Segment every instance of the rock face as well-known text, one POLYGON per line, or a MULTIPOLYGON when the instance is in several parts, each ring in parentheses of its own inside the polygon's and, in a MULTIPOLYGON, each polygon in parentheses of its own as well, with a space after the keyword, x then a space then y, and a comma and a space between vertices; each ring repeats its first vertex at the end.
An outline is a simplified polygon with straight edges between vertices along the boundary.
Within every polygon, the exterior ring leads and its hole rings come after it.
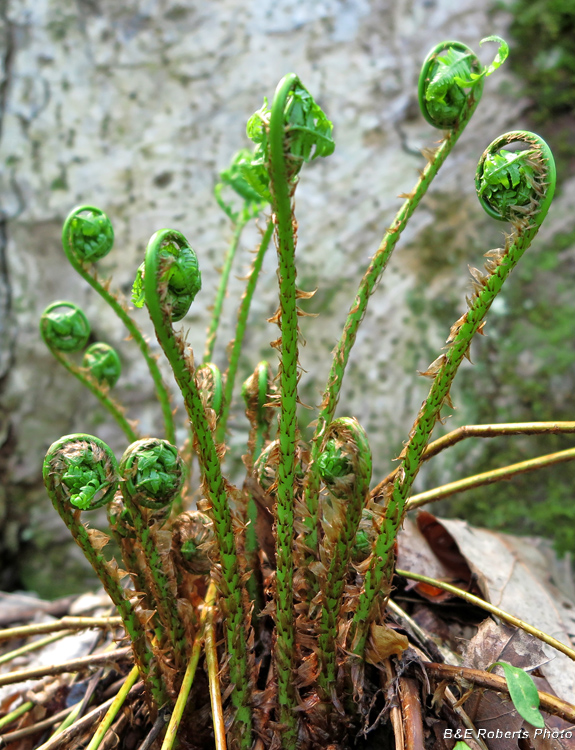
MULTIPOLYGON (((68 537, 53 514, 40 482, 41 460, 49 444, 63 434, 79 431, 94 432, 121 454, 126 441, 89 395, 57 365, 38 337, 38 319, 45 306, 55 299, 73 300, 84 308, 96 337, 120 349, 124 372, 116 392, 144 433, 161 434, 161 423, 147 370, 117 319, 66 263, 60 244, 61 223, 74 204, 87 203, 102 207, 114 222, 116 248, 101 265, 114 272, 114 284, 127 295, 151 233, 162 227, 178 228, 198 251, 204 286, 184 324, 196 353, 200 357, 220 264, 232 231, 211 195, 218 174, 238 148, 246 146, 245 122, 286 72, 295 70, 335 124, 335 155, 304 170, 295 203, 299 223, 298 282, 302 288, 319 290, 306 309, 320 314, 319 320, 303 319, 302 402, 316 404, 329 368, 330 356, 363 271, 401 202, 397 193, 410 190, 425 162, 418 149, 440 139, 418 113, 416 90, 419 67, 429 48, 444 39, 458 38, 477 49, 482 36, 505 33, 508 19, 471 0, 324 0, 261 0, 257 3, 154 0, 79 0, 4 0, 2 6, 3 76, 0 98, 2 109, 2 220, 0 228, 0 290, 3 294, 0 366, 3 388, 2 460, 6 476, 0 500, 4 560, 26 540, 36 549, 48 549, 68 537)), ((482 253, 499 243, 500 229, 482 215, 474 197, 473 176, 478 155, 497 134, 521 125, 521 101, 503 96, 514 82, 504 68, 487 81, 481 107, 406 232, 376 294, 353 354, 338 413, 356 415, 368 431, 376 459, 376 477, 387 471, 409 429, 427 386, 413 375, 435 357, 448 328, 427 314, 429 301, 440 299, 458 316, 464 308, 467 263, 479 264, 482 253)), ((278 361, 268 342, 277 334, 265 321, 277 306, 274 251, 268 254, 252 312, 240 377, 246 377, 260 358, 278 361)), ((216 363, 225 365, 225 345, 231 337, 244 274, 259 234, 253 226, 246 231, 233 273, 216 350, 216 363)), ((5 565, 1 588, 24 582, 46 593, 56 575, 67 587, 71 556, 58 560, 5 565)), ((233 422, 231 473, 237 470, 247 427, 239 407, 233 422)), ((136 311, 137 319, 153 339, 145 311, 136 311)), ((179 410, 180 439, 185 435, 185 419, 179 410)))

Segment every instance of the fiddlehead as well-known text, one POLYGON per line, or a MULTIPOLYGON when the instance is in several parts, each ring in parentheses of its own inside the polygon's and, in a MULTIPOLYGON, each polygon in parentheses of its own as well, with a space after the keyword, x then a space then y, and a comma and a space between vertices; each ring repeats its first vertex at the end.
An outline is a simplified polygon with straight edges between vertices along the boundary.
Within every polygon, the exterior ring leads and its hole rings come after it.
MULTIPOLYGON (((84 358, 84 367, 77 366, 67 355, 80 350, 86 345, 90 335, 90 327, 84 312, 75 303, 58 301, 48 306, 42 314, 40 321, 40 334, 53 356, 93 394, 108 411, 131 442, 138 437, 133 425, 126 419, 123 407, 116 401, 110 397, 108 392, 111 384, 97 375, 103 372, 102 368, 93 373, 84 358)), ((103 347, 115 351, 105 344, 93 344, 86 353, 96 347, 103 347)))
MULTIPOLYGON (((175 231, 164 230, 161 244, 155 248, 154 263, 156 270, 161 269, 159 275, 155 274, 152 281, 155 291, 157 282, 162 306, 172 322, 178 322, 185 316, 197 294, 201 289, 201 274, 196 254, 181 234, 175 231)), ((138 269, 132 292, 132 303, 138 307, 143 307, 144 302, 148 303, 148 298, 145 291, 144 278, 147 268, 146 260, 138 269)))
POLYGON ((521 222, 529 215, 540 224, 546 214, 554 194, 556 179, 555 164, 547 144, 536 135, 525 131, 514 131, 503 135, 493 141, 483 154, 479 162, 475 179, 478 198, 485 211, 493 218, 514 223, 521 222), (503 147, 515 142, 520 142, 527 146, 525 150, 511 151, 503 147))
MULTIPOLYGON (((156 359, 151 353, 142 332, 128 313, 127 303, 116 293, 109 292, 110 281, 100 281, 94 263, 108 254, 113 245, 114 235, 112 225, 106 214, 98 208, 87 205, 81 205, 72 210, 64 222, 62 234, 62 243, 64 251, 71 265, 104 300, 118 316, 139 348, 146 362, 154 383, 157 397, 161 406, 167 437, 170 442, 175 442, 175 433, 170 396, 163 381, 156 359)), ((132 441, 138 438, 133 434, 127 438, 132 441)))
POLYGON ((495 35, 481 40, 480 45, 490 40, 499 43, 499 50, 491 65, 482 67, 477 57, 467 45, 456 41, 443 42, 432 49, 423 64, 418 83, 418 91, 420 108, 426 120, 434 127, 442 129, 450 129, 456 126, 464 112, 470 96, 477 96, 477 90, 482 88, 484 77, 491 75, 507 58, 509 50, 505 41, 495 35), (472 89, 467 93, 465 89, 472 89))
POLYGON ((77 208, 68 216, 64 225, 64 232, 68 239, 67 250, 78 264, 93 263, 103 258, 111 251, 114 241, 114 234, 111 222, 105 213, 96 207, 85 205, 77 208))
POLYGON ((298 372, 298 311, 296 301, 301 294, 296 288, 295 249, 295 219, 292 208, 292 199, 302 164, 320 156, 327 156, 333 152, 332 125, 294 73, 283 78, 277 86, 271 108, 264 107, 250 118, 247 128, 248 136, 257 144, 255 164, 269 165, 271 201, 275 225, 275 235, 278 257, 279 309, 273 319, 281 328, 281 338, 273 344, 280 352, 281 364, 280 387, 280 422, 279 426, 280 456, 277 487, 276 558, 277 570, 275 592, 277 637, 275 650, 278 678, 279 719, 287 728, 282 738, 285 747, 295 747, 297 732, 297 721, 294 711, 296 700, 292 674, 295 637, 293 602, 293 586, 294 492, 297 433, 296 415, 298 372))
POLYGON ((206 575, 210 573, 212 565, 208 552, 214 541, 213 525, 209 517, 200 511, 186 511, 178 516, 173 523, 173 536, 172 543, 174 548, 181 559, 184 570, 195 575, 206 575))
POLYGON ((90 334, 90 326, 84 312, 74 303, 63 301, 56 301, 48 306, 44 311, 41 317, 40 327, 42 338, 51 351, 74 352, 82 350, 87 344, 90 334))
POLYGON ((91 509, 99 507, 111 501, 118 485, 119 475, 116 459, 106 444, 91 435, 77 434, 64 437, 52 444, 47 452, 43 467, 44 482, 52 503, 95 571, 122 618, 126 631, 131 638, 135 661, 144 679, 149 682, 153 699, 160 708, 166 701, 164 689, 152 666, 152 655, 146 644, 145 632, 120 582, 117 565, 106 560, 101 551, 108 539, 98 531, 88 529, 80 522, 80 509, 91 509))
POLYGON ((357 533, 368 494, 372 470, 371 450, 364 430, 354 418, 338 418, 329 426, 318 462, 318 466, 322 480, 327 490, 327 495, 322 504, 322 517, 323 539, 320 548, 320 560, 324 571, 320 585, 322 606, 318 641, 321 664, 318 680, 324 694, 335 699, 337 668, 337 647, 345 647, 345 643, 340 643, 338 630, 344 590, 357 533))
MULTIPOLYGON (((306 529, 304 536, 304 545, 312 552, 308 556, 308 564, 317 559, 318 541, 318 501, 320 484, 317 463, 325 431, 335 414, 348 361, 371 296, 375 290, 405 226, 426 193, 429 186, 470 120, 480 100, 485 76, 504 61, 506 53, 506 46, 502 39, 492 38, 500 43, 500 49, 494 63, 476 74, 471 69, 469 75, 473 80, 455 119, 450 126, 438 125, 449 128, 436 152, 427 154, 428 162, 413 190, 409 193, 400 195, 406 199, 385 234, 361 281, 354 301, 351 307, 341 336, 335 349, 328 379, 323 396, 312 442, 310 461, 305 486, 305 504, 307 508, 306 529), (476 80, 471 75, 481 75, 476 80)), ((420 77, 420 103, 424 117, 428 111, 427 97, 430 71, 435 75, 435 57, 455 44, 458 50, 460 43, 444 42, 432 49, 423 65, 420 77)), ((311 597, 316 593, 317 587, 310 586, 311 597)), ((441 90, 436 88, 441 101, 441 90)), ((461 89, 461 83, 453 84, 461 89)), ((447 96, 444 90, 443 99, 447 96)))
MULTIPOLYGON (((486 273, 471 268, 473 293, 467 300, 469 309, 452 327, 447 342, 447 352, 436 359, 424 374, 433 379, 433 384, 413 426, 407 443, 400 456, 402 463, 394 477, 393 485, 386 487, 387 502, 384 520, 375 544, 372 563, 366 573, 363 592, 360 597, 350 633, 350 644, 356 654, 362 653, 377 594, 380 590, 387 596, 390 589, 394 560, 394 542, 405 513, 407 500, 414 480, 424 459, 423 455, 443 406, 450 403, 450 389, 459 365, 468 353, 473 336, 483 329, 485 316, 510 273, 533 240, 547 212, 554 193, 554 181, 555 169, 553 157, 547 145, 539 136, 523 131, 515 131, 500 136, 488 148, 479 161, 478 176, 480 198, 488 190, 481 181, 481 175, 490 172, 488 159, 502 147, 518 141, 525 142, 530 152, 524 163, 530 168, 518 174, 530 188, 529 198, 523 197, 523 189, 517 181, 514 189, 512 176, 494 180, 491 172, 489 211, 500 205, 502 214, 506 211, 514 231, 506 238, 505 247, 487 252, 486 273), (508 189, 517 190, 527 202, 523 205, 509 204, 508 189)), ((504 170, 500 170, 498 161, 494 159, 496 174, 502 176, 509 161, 505 158, 504 170)))
MULTIPOLYGON (((228 503, 228 489, 221 472, 220 462, 205 409, 195 381, 192 357, 181 334, 175 334, 172 328, 172 303, 169 297, 169 270, 175 259, 173 252, 162 253, 164 246, 193 252, 183 235, 173 230, 161 230, 153 235, 147 246, 143 282, 145 301, 159 341, 173 370, 174 376, 184 398, 184 403, 194 431, 202 474, 217 544, 221 576, 219 583, 225 617, 226 646, 230 659, 230 681, 235 686, 230 699, 236 710, 234 729, 243 749, 251 746, 251 710, 249 706, 249 683, 245 624, 246 620, 239 581, 241 576, 231 512, 228 503)), ((197 279, 193 279, 191 286, 198 288, 197 279)))
POLYGON ((146 565, 145 573, 157 608, 159 618, 167 632, 169 644, 174 653, 176 666, 185 664, 187 647, 185 630, 179 615, 174 574, 169 575, 168 550, 162 555, 158 541, 157 530, 153 524, 147 510, 158 510, 167 507, 180 491, 183 477, 182 466, 176 448, 165 441, 154 439, 146 439, 135 442, 125 451, 120 464, 120 471, 124 480, 121 487, 125 505, 134 528, 137 541, 141 548, 146 565))
POLYGON ((115 349, 106 343, 96 342, 85 351, 82 364, 98 382, 100 384, 105 384, 111 389, 117 382, 121 373, 121 363, 118 355, 115 349))

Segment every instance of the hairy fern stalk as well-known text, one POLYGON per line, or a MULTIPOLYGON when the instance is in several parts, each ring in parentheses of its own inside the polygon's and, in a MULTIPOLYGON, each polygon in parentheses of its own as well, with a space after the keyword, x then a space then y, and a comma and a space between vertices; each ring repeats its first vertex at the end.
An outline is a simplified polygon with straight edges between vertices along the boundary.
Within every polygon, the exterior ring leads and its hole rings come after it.
MULTIPOLYGON (((176 230, 161 230, 151 238, 134 283, 132 301, 136 307, 146 307, 185 404, 190 433, 186 446, 176 446, 170 392, 126 302, 99 279, 95 264, 113 248, 113 230, 107 215, 92 206, 77 207, 64 223, 63 244, 69 260, 114 309, 140 347, 154 381, 165 424, 164 440, 141 436, 111 392, 120 374, 120 358, 105 342, 91 345, 80 364, 75 358, 86 347, 90 324, 72 302, 55 302, 42 315, 41 334, 55 357, 97 397, 131 442, 119 462, 96 437, 72 434, 53 443, 45 460, 44 477, 51 500, 96 571, 124 621, 151 720, 159 714, 171 718, 162 743, 168 749, 178 736, 185 747, 202 747, 211 730, 205 726, 209 701, 217 746, 233 748, 347 748, 374 717, 369 715, 376 695, 390 675, 390 660, 400 659, 408 641, 385 623, 395 564, 395 542, 407 510, 413 482, 427 454, 432 431, 450 397, 452 381, 499 290, 537 233, 554 193, 554 164, 547 145, 530 132, 514 132, 498 137, 481 157, 476 177, 478 197, 490 215, 512 225, 503 247, 488 252, 484 271, 473 269, 473 290, 466 313, 452 325, 445 349, 424 374, 433 381, 393 472, 370 492, 372 467, 368 436, 354 417, 334 417, 352 347, 372 294, 408 221, 479 104, 484 82, 505 60, 508 46, 498 37, 486 39, 499 45, 494 61, 485 67, 465 44, 447 41, 434 47, 423 64, 418 94, 425 119, 445 135, 385 234, 359 285, 335 353, 313 435, 304 435, 297 423, 300 333, 298 300, 312 296, 298 288, 296 277, 297 224, 293 200, 304 164, 333 152, 332 124, 294 73, 281 80, 270 107, 267 102, 250 119, 246 129, 254 147, 241 149, 221 176, 214 195, 234 229, 200 367, 176 324, 185 316, 202 284, 198 258, 188 239, 176 230), (242 486, 233 486, 223 472, 227 423, 249 310, 265 253, 274 240, 278 262, 279 304, 270 322, 278 325, 278 366, 261 361, 242 388, 250 430, 245 460, 247 475, 242 486), (223 373, 211 362, 229 271, 245 225, 261 214, 268 215, 239 308, 236 332, 223 373), (80 513, 105 505, 127 578, 103 552, 107 537, 84 526, 80 513), (201 500, 192 508, 189 502, 191 451, 201 467, 201 500), (203 648, 211 695, 195 675, 203 648)), ((378 721, 388 721, 389 706, 378 721)))

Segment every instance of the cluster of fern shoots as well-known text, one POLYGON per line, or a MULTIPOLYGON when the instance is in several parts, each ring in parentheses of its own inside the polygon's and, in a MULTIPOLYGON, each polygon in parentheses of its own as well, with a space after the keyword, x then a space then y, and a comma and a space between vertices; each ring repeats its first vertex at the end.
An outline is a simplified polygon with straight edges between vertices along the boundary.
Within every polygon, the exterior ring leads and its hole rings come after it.
POLYGON ((84 350, 91 331, 84 315, 72 302, 54 302, 42 316, 40 332, 55 357, 90 389, 119 424, 130 444, 119 462, 105 443, 88 434, 67 435, 50 446, 44 465, 44 480, 52 502, 98 575, 118 611, 134 652, 134 679, 142 679, 151 717, 172 715, 162 747, 170 748, 176 735, 189 746, 201 746, 210 732, 198 719, 208 702, 204 681, 195 672, 203 649, 210 678, 213 729, 218 747, 243 748, 347 747, 362 727, 386 659, 407 649, 407 639, 384 623, 395 570, 395 541, 410 503, 413 482, 423 462, 438 451, 429 442, 456 373, 499 290, 537 233, 554 193, 554 164, 549 148, 536 134, 515 131, 498 137, 481 156, 476 175, 478 197, 489 214, 512 225, 503 247, 488 252, 484 271, 473 269, 473 291, 466 311, 452 326, 445 349, 425 373, 433 381, 394 470, 370 492, 372 466, 368 437, 356 418, 335 416, 346 367, 369 300, 407 222, 478 106, 485 80, 507 57, 507 44, 497 37, 487 38, 500 46, 494 62, 485 67, 465 44, 445 41, 430 51, 420 74, 419 97, 424 118, 444 133, 438 149, 426 152, 428 163, 381 241, 360 283, 334 355, 313 435, 306 439, 297 427, 299 300, 312 296, 296 286, 294 197, 303 164, 333 152, 332 125, 295 74, 282 78, 272 100, 251 116, 246 130, 255 147, 240 151, 222 175, 214 194, 234 226, 233 241, 227 253, 202 363, 196 367, 193 353, 175 324, 184 317, 202 285, 198 259, 188 240, 177 230, 162 230, 152 235, 134 284, 132 304, 146 307, 185 404, 191 434, 186 446, 176 447, 174 416, 168 388, 126 301, 98 276, 95 264, 113 248, 113 229, 107 216, 95 206, 79 206, 63 225, 63 248, 72 265, 117 313, 144 356, 154 382, 165 425, 165 439, 142 437, 111 393, 119 375, 120 358, 107 343, 92 344, 79 365, 72 354, 84 350), (279 367, 261 361, 241 389, 250 426, 244 485, 235 487, 223 475, 228 421, 248 314, 263 259, 273 236, 278 256, 279 306, 271 321, 279 326, 280 336, 271 344, 279 354, 279 367), (229 272, 243 227, 268 208, 269 214, 240 305, 235 336, 224 375, 211 361, 229 272), (83 525, 80 514, 105 505, 111 532, 121 551, 121 567, 103 554, 108 535, 83 525), (195 509, 189 507, 192 456, 201 468, 201 497, 195 509))

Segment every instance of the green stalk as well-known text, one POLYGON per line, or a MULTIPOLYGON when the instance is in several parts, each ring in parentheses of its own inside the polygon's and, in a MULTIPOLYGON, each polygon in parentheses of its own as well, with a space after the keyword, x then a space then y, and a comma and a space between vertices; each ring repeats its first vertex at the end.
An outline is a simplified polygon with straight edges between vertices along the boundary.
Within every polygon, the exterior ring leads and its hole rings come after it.
MULTIPOLYGON (((492 438, 500 436, 548 434, 566 434, 575 433, 575 421, 556 421, 554 422, 536 422, 466 425, 459 427, 428 444, 422 455, 422 461, 426 461, 448 448, 453 446, 465 439, 475 437, 492 438)), ((385 486, 394 480, 398 469, 394 469, 379 482, 371 491, 371 498, 377 498, 384 490, 385 486)))
POLYGON ((73 634, 74 631, 70 630, 63 630, 53 635, 27 643, 19 648, 15 649, 0 656, 0 666, 20 656, 42 648, 51 643, 73 634))
POLYGON ((130 690, 135 684, 139 677, 138 667, 134 667, 129 673, 117 695, 115 697, 105 716, 99 725, 97 730, 86 749, 87 750, 98 750, 108 730, 111 726, 122 707, 127 697, 130 690))
POLYGON ((85 367, 79 367, 69 360, 64 352, 75 352, 83 349, 88 340, 90 333, 90 327, 83 310, 73 303, 64 301, 56 301, 48 306, 42 314, 40 321, 40 332, 44 342, 57 361, 75 377, 97 398, 105 409, 111 414, 130 442, 137 440, 138 436, 124 414, 124 408, 116 401, 109 397, 109 386, 100 383, 85 367), (58 311, 63 309, 70 311, 65 313, 58 311))
POLYGON ((449 392, 458 367, 468 352, 472 338, 482 326, 486 314, 510 273, 533 240, 547 212, 554 193, 555 173, 553 158, 548 146, 538 136, 522 131, 516 131, 498 137, 485 151, 479 163, 478 174, 483 171, 489 157, 503 147, 516 141, 523 141, 534 148, 529 160, 534 172, 523 177, 532 188, 532 197, 527 208, 512 206, 498 217, 512 221, 514 232, 507 239, 505 248, 488 253, 489 260, 486 264, 487 276, 474 269, 472 272, 475 280, 473 297, 468 299, 469 309, 452 327, 448 341, 448 351, 437 359, 425 374, 434 378, 430 391, 411 430, 409 440, 400 457, 402 462, 394 481, 381 530, 376 540, 371 564, 365 575, 364 585, 350 630, 349 645, 355 654, 362 655, 378 594, 389 595, 394 565, 394 542, 404 517, 411 488, 423 460, 423 454, 443 406, 449 403, 449 392))
POLYGON ((288 171, 284 150, 285 133, 284 114, 288 95, 299 82, 297 76, 291 74, 284 77, 277 87, 272 105, 269 128, 270 182, 278 259, 279 305, 281 332, 280 416, 279 425, 280 458, 278 467, 276 525, 276 575, 274 597, 276 608, 276 632, 275 657, 278 687, 279 720, 284 727, 282 734, 283 748, 296 747, 298 722, 294 710, 297 706, 293 675, 293 664, 295 653, 295 629, 293 603, 293 574, 295 450, 297 439, 298 328, 296 298, 296 281, 294 219, 292 209, 292 197, 295 186, 294 178, 288 171))
POLYGON ((178 696, 162 745, 161 750, 172 750, 183 715, 189 694, 192 687, 197 667, 201 653, 201 648, 204 637, 204 628, 208 614, 215 602, 217 590, 214 581, 212 581, 207 592, 204 605, 200 617, 200 628, 195 638, 186 670, 178 696))
MULTIPOLYGON (((271 421, 274 413, 272 408, 265 406, 270 398, 270 393, 273 387, 270 366, 266 361, 262 361, 256 367, 253 374, 243 383, 242 392, 246 405, 246 414, 251 426, 248 441, 248 451, 244 459, 248 475, 252 476, 254 469, 254 464, 261 454, 269 434, 271 421)), ((248 568, 253 571, 247 583, 247 588, 250 599, 254 604, 252 615, 252 621, 257 632, 258 629, 258 616, 264 606, 263 582, 259 555, 260 545, 256 532, 257 518, 257 506, 252 493, 248 491, 245 513, 247 523, 245 538, 245 554, 248 568)))
POLYGON ((112 500, 118 481, 118 467, 114 456, 106 444, 90 435, 77 434, 64 437, 52 444, 47 453, 43 467, 44 482, 52 503, 95 571, 122 618, 125 629, 131 640, 136 664, 143 679, 150 687, 153 699, 159 708, 167 702, 164 688, 152 664, 152 655, 147 646, 145 632, 120 582, 116 568, 106 560, 100 549, 93 545, 90 531, 80 522, 80 507, 91 508, 99 507, 112 500), (70 488, 66 476, 72 474, 75 466, 85 473, 80 481, 93 481, 92 488, 97 490, 91 496, 80 483, 70 488), (92 472, 90 468, 93 464, 97 468, 92 472), (90 502, 87 506, 84 499, 90 502), (81 490, 74 494, 75 489, 81 490))
POLYGON ((218 422, 216 433, 216 442, 221 444, 224 440, 232 401, 234 386, 250 308, 260 272, 262 267, 265 254, 268 248, 273 231, 273 223, 270 218, 267 225, 251 269, 245 291, 239 308, 235 334, 229 357, 229 364, 225 379, 224 397, 222 414, 218 422))
POLYGON ((236 548, 234 530, 226 489, 214 441, 193 373, 193 363, 186 353, 186 345, 181 334, 173 334, 170 297, 177 291, 170 287, 169 273, 175 262, 173 252, 161 254, 165 247, 191 250, 183 235, 171 230, 162 230, 151 237, 146 253, 144 283, 146 303, 160 344, 173 370, 175 379, 183 395, 185 406, 195 434, 206 494, 211 506, 209 512, 213 520, 222 578, 217 582, 223 599, 225 637, 229 658, 230 680, 234 687, 231 698, 235 711, 234 731, 241 748, 251 748, 251 731, 252 723, 250 703, 249 676, 245 624, 247 620, 242 601, 241 574, 240 563, 236 548))
MULTIPOLYGON (((307 529, 303 544, 314 552, 308 560, 308 564, 316 557, 318 546, 318 511, 319 479, 317 463, 326 429, 334 417, 340 395, 345 372, 352 348, 356 340, 358 331, 366 313, 369 300, 376 288, 405 226, 426 193, 429 186, 455 145, 471 118, 480 100, 483 88, 483 79, 480 79, 467 96, 465 104, 456 122, 445 134, 440 146, 434 154, 429 156, 429 160, 411 193, 404 195, 405 201, 387 230, 361 281, 353 303, 348 314, 341 336, 334 352, 332 364, 323 396, 311 447, 310 458, 304 488, 304 501, 309 515, 303 521, 307 529)), ((433 49, 423 66, 420 81, 426 80, 430 62, 447 45, 443 43, 433 49)), ((310 590, 311 598, 317 589, 317 582, 310 590)))
MULTIPOLYGON (((156 394, 161 407, 167 440, 172 444, 176 442, 174 423, 170 395, 164 382, 155 357, 151 352, 142 332, 136 323, 127 312, 126 304, 119 299, 117 295, 109 292, 109 282, 101 282, 93 263, 90 259, 83 256, 74 240, 83 233, 82 229, 87 220, 79 215, 84 212, 89 212, 106 225, 104 230, 111 234, 108 251, 112 249, 113 235, 111 223, 105 213, 95 207, 86 205, 75 208, 68 216, 63 226, 62 241, 64 251, 71 265, 104 300, 113 310, 125 326, 131 337, 137 344, 145 360, 154 383, 156 394)), ((96 260, 104 256, 100 255, 94 258, 96 260)))
POLYGON ((562 451, 545 455, 472 476, 446 484, 428 491, 412 496, 407 503, 407 512, 431 502, 438 501, 457 493, 496 482, 508 480, 518 474, 537 470, 560 463, 575 460, 575 447, 562 451))
POLYGON ((353 546, 368 493, 372 470, 371 452, 365 431, 354 418, 340 418, 331 423, 327 430, 322 452, 318 462, 322 479, 326 486, 330 498, 324 502, 324 536, 320 551, 320 558, 327 571, 321 583, 322 608, 318 639, 320 666, 318 681, 323 693, 330 698, 336 695, 338 629, 341 621, 340 614, 353 546))
POLYGON ((8 713, 0 719, 0 730, 4 729, 4 727, 8 726, 34 707, 35 704, 31 701, 26 701, 12 711, 8 713))
POLYGON ((211 362, 218 329, 220 322, 223 303, 225 298, 232 265, 239 243, 242 232, 247 222, 247 218, 241 213, 234 227, 234 232, 232 241, 226 253, 214 304, 210 323, 207 334, 203 360, 204 363, 211 362))
POLYGON ((156 531, 148 510, 144 511, 140 506, 156 509, 160 506, 168 505, 179 492, 182 480, 182 469, 176 448, 159 439, 146 439, 134 443, 125 451, 120 464, 120 472, 124 480, 121 484, 122 495, 134 527, 136 539, 141 548, 146 565, 146 572, 149 577, 149 584, 160 622, 163 626, 174 654, 176 667, 182 667, 187 657, 187 641, 184 623, 180 620, 174 581, 173 586, 164 567, 164 562, 158 546, 156 531), (146 469, 142 468, 145 461, 146 469))
POLYGON ((571 660, 575 660, 575 650, 544 632, 481 598, 451 584, 416 573, 397 569, 396 574, 401 577, 431 585, 441 589, 461 598, 470 603, 521 629, 530 634, 568 656, 571 660))

